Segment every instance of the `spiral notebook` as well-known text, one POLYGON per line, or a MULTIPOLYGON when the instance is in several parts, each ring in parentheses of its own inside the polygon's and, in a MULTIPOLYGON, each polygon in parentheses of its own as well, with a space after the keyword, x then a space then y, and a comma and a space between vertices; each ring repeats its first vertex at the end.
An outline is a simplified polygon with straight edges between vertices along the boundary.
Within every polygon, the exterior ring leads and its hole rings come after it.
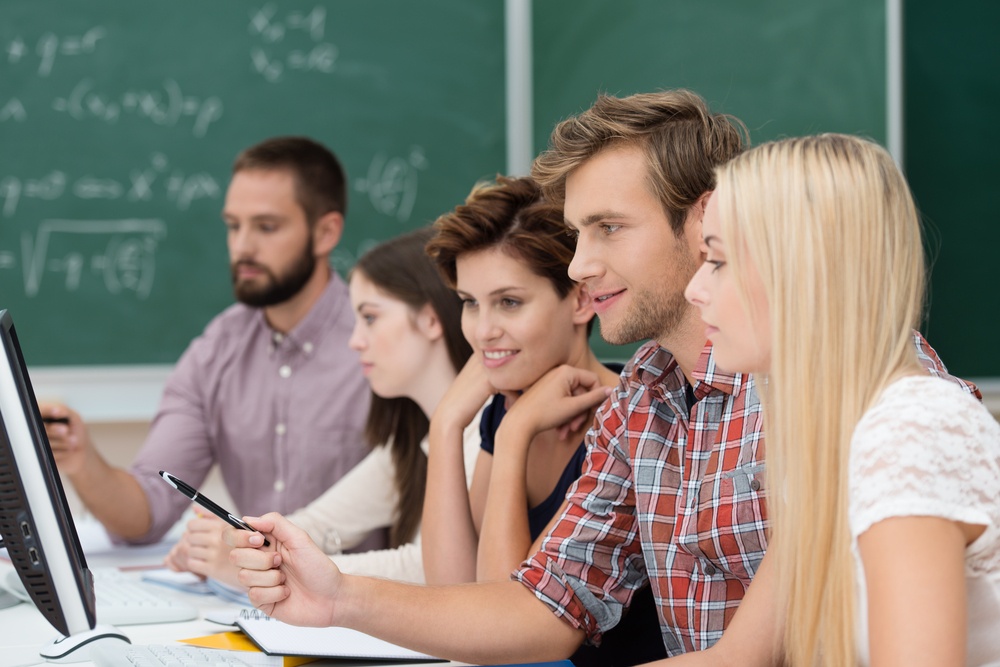
POLYGON ((394 662, 444 662, 444 660, 404 648, 351 629, 335 627, 318 628, 293 626, 274 619, 257 610, 244 609, 235 622, 245 634, 267 655, 308 656, 339 659, 355 659, 394 662))

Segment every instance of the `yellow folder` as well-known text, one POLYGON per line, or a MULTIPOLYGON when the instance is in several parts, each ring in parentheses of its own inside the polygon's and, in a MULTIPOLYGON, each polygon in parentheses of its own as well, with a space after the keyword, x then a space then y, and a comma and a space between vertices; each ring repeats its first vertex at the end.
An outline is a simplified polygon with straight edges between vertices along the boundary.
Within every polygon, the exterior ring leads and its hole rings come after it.
MULTIPOLYGON (((229 650, 256 652, 260 653, 260 649, 242 632, 234 631, 229 631, 205 636, 179 640, 181 642, 204 647, 229 650)), ((282 663, 283 667, 294 667, 316 661, 318 657, 284 656, 282 663)))

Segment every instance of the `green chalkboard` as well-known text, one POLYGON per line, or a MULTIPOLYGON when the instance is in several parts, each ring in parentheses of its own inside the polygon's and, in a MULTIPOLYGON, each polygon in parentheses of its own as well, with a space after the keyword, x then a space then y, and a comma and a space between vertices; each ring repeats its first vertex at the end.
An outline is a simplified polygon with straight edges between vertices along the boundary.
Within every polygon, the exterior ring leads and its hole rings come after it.
POLYGON ((1000 299, 997 295, 997 253, 1000 248, 1000 216, 996 194, 1000 177, 1000 126, 997 122, 997 111, 1000 107, 1000 43, 995 32, 1000 23, 1000 3, 959 0, 948 3, 946 10, 923 3, 907 3, 905 16, 905 163, 907 175, 925 221, 933 267, 927 335, 953 373, 972 378, 1000 378, 1000 355, 995 342, 1000 328, 1000 299))
MULTIPOLYGON (((590 106, 598 91, 619 95, 687 86, 702 94, 716 110, 736 115, 748 125, 753 143, 788 136, 830 131, 864 134, 883 143, 886 138, 886 10, 884 0, 699 0, 628 0, 620 3, 601 0, 537 0, 534 13, 535 148, 543 149, 552 126, 559 120, 590 106)), ((634 347, 616 348, 598 343, 602 358, 628 357, 634 347)))
POLYGON ((503 0, 353 0, 269 0, 94 0, 70 3, 54 0, 8 0, 0 5, 0 306, 12 312, 28 359, 35 365, 171 364, 213 315, 232 302, 223 226, 219 217, 232 159, 239 150, 268 136, 303 133, 328 144, 343 159, 351 181, 347 230, 333 262, 342 271, 371 244, 427 222, 461 201, 475 181, 505 170, 503 0))

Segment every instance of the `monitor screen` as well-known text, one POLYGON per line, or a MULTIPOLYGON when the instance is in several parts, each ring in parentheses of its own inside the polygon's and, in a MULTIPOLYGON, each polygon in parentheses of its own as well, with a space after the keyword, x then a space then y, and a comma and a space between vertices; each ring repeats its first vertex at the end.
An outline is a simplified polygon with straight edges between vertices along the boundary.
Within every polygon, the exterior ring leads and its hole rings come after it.
POLYGON ((0 310, 0 403, 0 532, 9 557, 35 605, 53 627, 66 636, 87 632, 95 627, 96 617, 93 579, 88 569, 48 441, 11 317, 7 310, 0 310))

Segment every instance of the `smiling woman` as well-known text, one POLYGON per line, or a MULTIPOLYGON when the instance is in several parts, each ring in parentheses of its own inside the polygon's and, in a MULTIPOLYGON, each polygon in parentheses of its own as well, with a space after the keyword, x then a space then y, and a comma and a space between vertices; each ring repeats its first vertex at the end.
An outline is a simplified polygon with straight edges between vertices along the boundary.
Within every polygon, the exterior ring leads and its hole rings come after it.
MULTIPOLYGON (((495 183, 482 184, 474 189, 464 204, 435 221, 436 234, 427 249, 462 300, 462 331, 475 352, 431 418, 428 496, 424 506, 424 563, 428 583, 447 583, 505 580, 526 557, 536 552, 550 524, 563 512, 566 492, 581 473, 585 452, 583 437, 592 422, 595 409, 618 379, 619 369, 602 365, 587 342, 594 315, 594 305, 586 288, 570 279, 568 268, 574 254, 575 240, 566 230, 561 207, 544 200, 532 179, 498 177, 495 183), (545 405, 531 390, 560 380, 565 365, 585 371, 579 390, 580 412, 569 424, 546 424, 545 405), (461 464, 461 434, 485 401, 480 428, 482 444, 471 488, 465 488, 461 464)), ((636 596, 625 622, 605 635, 601 651, 586 646, 572 657, 576 665, 602 664, 631 665, 664 655, 653 600, 647 589, 636 596)))

